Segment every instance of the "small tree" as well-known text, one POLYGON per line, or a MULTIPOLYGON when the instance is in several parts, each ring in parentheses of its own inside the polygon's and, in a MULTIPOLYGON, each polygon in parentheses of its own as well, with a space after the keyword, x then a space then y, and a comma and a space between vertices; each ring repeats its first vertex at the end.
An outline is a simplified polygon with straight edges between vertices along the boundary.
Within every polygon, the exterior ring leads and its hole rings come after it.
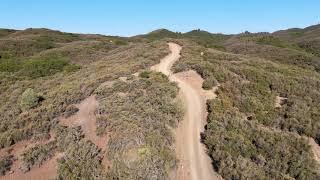
POLYGON ((28 110, 32 108, 37 106, 39 102, 39 96, 35 93, 33 89, 29 88, 25 90, 21 97, 21 102, 20 104, 23 110, 28 110))

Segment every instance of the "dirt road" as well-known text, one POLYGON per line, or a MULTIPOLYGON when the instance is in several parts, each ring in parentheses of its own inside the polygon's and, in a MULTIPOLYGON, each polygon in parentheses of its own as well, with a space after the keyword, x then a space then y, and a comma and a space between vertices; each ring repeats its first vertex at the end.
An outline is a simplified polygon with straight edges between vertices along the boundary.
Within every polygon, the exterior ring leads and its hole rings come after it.
POLYGON ((206 114, 205 107, 205 102, 200 91, 191 84, 187 77, 180 74, 173 74, 170 70, 172 66, 180 57, 180 52, 182 48, 178 45, 173 43, 168 43, 171 53, 163 59, 161 60, 160 64, 153 66, 150 70, 161 72, 168 76, 171 81, 177 82, 181 92, 180 92, 186 107, 186 112, 184 121, 180 124, 176 132, 176 144, 177 152, 180 163, 174 179, 210 180, 221 179, 213 170, 209 156, 205 153, 205 148, 200 141, 200 133, 203 129, 206 114))

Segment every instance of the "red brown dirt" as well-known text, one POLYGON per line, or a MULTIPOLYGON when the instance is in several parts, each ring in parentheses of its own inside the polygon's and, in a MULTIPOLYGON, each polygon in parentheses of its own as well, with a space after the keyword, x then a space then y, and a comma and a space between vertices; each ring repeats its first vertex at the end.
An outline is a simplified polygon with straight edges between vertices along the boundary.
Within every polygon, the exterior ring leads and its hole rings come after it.
MULTIPOLYGON (((108 135, 98 136, 97 134, 96 117, 95 113, 99 105, 97 100, 95 96, 90 96, 81 102, 80 104, 76 105, 79 110, 76 114, 68 118, 62 118, 60 119, 60 123, 61 125, 65 125, 71 127, 77 126, 81 126, 86 138, 92 142, 99 148, 102 150, 103 157, 102 161, 102 165, 106 168, 107 168, 112 165, 111 164, 107 158, 106 156, 107 144, 109 137, 108 135)), ((105 85, 110 86, 114 83, 112 82, 107 82, 103 84, 105 85)))
POLYGON ((55 135, 52 131, 50 134, 50 139, 36 142, 34 142, 31 140, 27 140, 19 142, 10 147, 2 149, 0 152, 0 157, 2 157, 6 155, 13 155, 15 159, 12 165, 10 172, 8 173, 4 176, 0 177, 0 179, 9 180, 41 180, 50 179, 56 177, 57 163, 56 159, 61 157, 61 154, 57 154, 49 160, 39 167, 35 167, 33 168, 28 172, 24 173, 20 168, 22 164, 21 157, 22 153, 28 149, 36 146, 41 144, 45 144, 55 139, 55 135))
POLYGON ((104 151, 106 148, 107 140, 107 136, 98 136, 96 132, 96 119, 95 112, 98 107, 98 102, 95 97, 96 96, 90 96, 80 103, 80 104, 76 105, 79 109, 79 111, 74 115, 68 118, 62 118, 60 119, 60 123, 61 125, 65 125, 71 127, 77 126, 81 126, 86 138, 93 142, 94 144, 104 151))
POLYGON ((7 180, 44 180, 53 179, 56 177, 57 173, 58 164, 57 159, 61 158, 64 155, 60 153, 57 153, 56 155, 49 160, 45 162, 39 167, 35 167, 31 169, 31 171, 24 173, 16 167, 12 167, 14 170, 14 168, 18 170, 13 172, 15 173, 9 174, 1 178, 0 179, 7 180))
MULTIPOLYGON (((9 173, 4 176, 0 177, 0 179, 9 180, 41 180, 52 179, 56 177, 57 173, 57 168, 58 164, 57 159, 61 158, 63 155, 62 153, 58 153, 53 157, 49 160, 45 162, 39 167, 34 167, 28 172, 24 173, 19 169, 22 163, 20 157, 23 152, 29 148, 33 147, 40 144, 45 144, 55 139, 55 134, 51 132, 50 135, 50 139, 44 141, 34 142, 30 140, 26 141, 22 141, 10 147, 6 148, 0 150, 0 157, 7 155, 14 155, 15 159, 11 168, 11 173, 9 173)), ((107 136, 99 137, 96 133, 96 119, 95 112, 98 107, 98 102, 94 96, 90 96, 79 104, 75 105, 80 109, 76 114, 68 118, 60 118, 60 124, 65 125, 70 127, 77 126, 81 126, 86 138, 91 141, 101 149, 102 149, 103 154, 106 149, 107 141, 107 136)), ((106 157, 102 160, 104 167, 107 167, 109 163, 106 157)))

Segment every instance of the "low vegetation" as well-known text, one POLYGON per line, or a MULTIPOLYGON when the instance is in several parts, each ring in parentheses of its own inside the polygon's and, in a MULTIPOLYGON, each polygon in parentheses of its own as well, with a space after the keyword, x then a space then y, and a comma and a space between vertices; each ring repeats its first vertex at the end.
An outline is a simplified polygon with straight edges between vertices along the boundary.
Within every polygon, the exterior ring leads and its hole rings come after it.
POLYGON ((64 58, 58 57, 43 57, 41 58, 35 58, 29 59, 24 61, 15 59, 7 59, 1 60, 0 65, 0 71, 5 72, 11 73, 18 77, 23 78, 33 78, 31 79, 42 77, 53 75, 59 72, 65 71, 66 73, 73 72, 79 70, 80 66, 68 63, 70 62, 64 58))
POLYGON ((212 158, 214 167, 225 179, 318 179, 320 175, 318 170, 319 166, 315 161, 313 154, 306 138, 300 136, 308 136, 318 140, 320 126, 319 115, 320 110, 318 105, 320 101, 319 96, 320 75, 314 70, 293 65, 289 63, 280 62, 259 58, 239 55, 206 48, 189 42, 182 42, 184 46, 181 60, 174 67, 176 72, 192 69, 196 70, 205 80, 203 86, 209 89, 219 82, 218 99, 208 101, 208 124, 202 138, 203 142, 207 145, 209 154, 212 158), (275 108, 275 100, 277 95, 288 98, 287 102, 279 108, 275 108))
POLYGON ((103 168, 101 164, 101 158, 99 152, 99 150, 92 142, 83 140, 76 143, 71 147, 67 149, 65 156, 58 161, 59 164, 58 169, 58 179, 77 179, 80 177, 84 179, 102 179, 102 174, 103 168))
POLYGON ((29 29, 22 31, 0 29, 0 148, 7 148, 24 140, 31 140, 36 143, 31 145, 19 156, 9 151, 9 155, 0 157, 0 175, 8 174, 15 159, 22 160, 21 170, 29 171, 59 154, 57 179, 166 179, 170 170, 176 166, 177 160, 174 151, 172 131, 176 126, 182 115, 177 97, 178 87, 162 74, 145 71, 152 65, 159 63, 160 59, 169 53, 166 40, 174 41, 182 45, 182 59, 174 65, 174 71, 178 72, 192 69, 198 72, 204 79, 203 88, 210 89, 219 83, 218 98, 207 102, 208 110, 208 123, 201 137, 203 142, 207 147, 215 169, 225 179, 320 179, 319 166, 315 161, 306 137, 313 138, 320 145, 320 90, 320 77, 319 42, 317 33, 318 25, 304 29, 294 29, 273 33, 245 33, 237 35, 212 34, 198 29, 187 33, 177 33, 166 30, 159 30, 146 35, 128 38, 93 35, 70 34, 46 29, 29 29), (79 110, 75 105, 91 95, 96 95, 100 105, 97 111, 97 135, 108 136, 107 148, 104 152, 86 138, 80 127, 67 127, 59 124, 59 118, 72 116, 79 110), (286 98, 279 108, 275 106, 276 97, 286 98), (56 134, 53 140, 47 141, 52 133, 56 134), (140 72, 138 77, 131 75, 140 72))
POLYGON ((59 125, 56 130, 59 134, 57 138, 57 147, 60 152, 64 152, 64 156, 58 160, 58 179, 76 179, 80 177, 84 179, 101 179, 103 176, 103 168, 101 164, 101 157, 100 150, 91 142, 86 140, 84 136, 80 127, 70 128, 64 127, 59 125))
POLYGON ((39 95, 36 94, 33 89, 29 88, 27 89, 22 93, 21 97, 21 101, 20 105, 23 111, 24 110, 28 110, 35 107, 39 104, 40 99, 39 95))
POLYGON ((13 158, 15 158, 11 155, 3 157, 0 160, 0 176, 2 176, 6 174, 6 172, 10 171, 11 168, 10 168, 13 162, 13 158))
MULTIPOLYGON (((90 37, 83 35, 58 34, 59 37, 51 38, 43 38, 46 34, 51 37, 52 33, 45 30, 32 30, 22 31, 16 32, 15 36, 19 37, 21 41, 27 41, 38 36, 56 46, 49 49, 45 48, 26 50, 33 53, 20 53, 16 47, 12 48, 11 56, 2 56, 0 60, 0 103, 0 121, 0 147, 5 148, 29 139, 40 142, 48 140, 52 131, 56 134, 55 140, 45 144, 28 148, 21 157, 13 153, 14 158, 19 158, 23 162, 21 168, 25 171, 32 170, 36 166, 40 166, 47 160, 52 158, 58 153, 64 155, 58 161, 58 179, 81 177, 85 179, 103 177, 110 173, 108 177, 125 176, 127 172, 137 172, 131 176, 142 176, 138 169, 119 168, 117 172, 117 163, 123 166, 124 159, 116 158, 117 154, 109 158, 114 165, 110 170, 103 166, 101 161, 105 154, 112 154, 103 152, 94 144, 86 139, 80 127, 69 128, 59 125, 60 116, 70 117, 79 110, 74 106, 87 97, 99 92, 97 88, 110 81, 114 81, 123 76, 129 77, 134 73, 142 71, 159 62, 169 51, 164 41, 147 42, 143 40, 130 41, 124 38, 100 36, 90 37), (75 56, 74 48, 81 53, 75 56)), ((154 166, 148 176, 160 175, 165 177, 175 162, 172 145, 172 137, 165 137, 169 133, 168 126, 176 123, 178 115, 174 116, 175 111, 171 112, 169 107, 162 106, 163 110, 158 110, 156 105, 166 100, 170 103, 175 98, 165 96, 161 99, 157 99, 156 94, 152 94, 154 98, 152 106, 155 110, 146 109, 146 114, 136 124, 144 135, 148 135, 150 140, 141 139, 141 142, 145 142, 145 146, 139 142, 139 146, 135 147, 138 153, 148 158, 142 161, 146 166, 154 166), (146 127, 151 117, 163 122, 155 123, 153 129, 159 126, 164 128, 166 134, 152 134, 152 130, 144 131, 142 127, 146 127), (171 122, 164 121, 158 116, 166 115, 171 122), (163 143, 156 147, 152 145, 158 140, 163 143), (161 114, 152 115, 156 111, 161 114), (159 151, 162 155, 157 154, 159 151)), ((176 92, 177 88, 159 75, 150 75, 150 79, 137 80, 136 89, 142 89, 153 83, 157 85, 158 90, 171 91, 176 92)), ((101 126, 100 131, 106 133, 120 134, 121 130, 101 126)), ((1 166, 3 174, 10 170, 11 162, 4 159, 1 166)), ((111 98, 112 94, 100 94, 101 103, 110 103, 106 100, 111 98)), ((117 140, 117 136, 112 136, 113 147, 118 147, 117 143, 122 143, 122 139, 117 140)), ((104 107, 108 110, 123 108, 121 106, 104 107)), ((138 94, 132 94, 132 100, 138 101, 138 94)), ((136 135, 132 131, 125 135, 130 138, 136 135)), ((10 40, 8 36, 3 36, 3 40, 10 40)), ((132 109, 126 113, 137 113, 132 109)), ((127 124, 126 120, 121 120, 123 124, 127 124)), ((0 48, 0 53, 6 50, 0 48)), ((105 116, 101 114, 105 121, 105 116)), ((130 87, 129 83, 126 88, 130 87)))
POLYGON ((142 37, 148 39, 149 41, 153 41, 158 40, 171 38, 169 39, 180 39, 178 40, 188 39, 201 45, 205 47, 211 48, 215 48, 224 51, 225 49, 223 42, 226 40, 231 36, 220 34, 212 34, 208 32, 199 29, 195 30, 185 33, 176 32, 172 32, 166 29, 160 29, 155 31, 154 31, 145 35, 138 36, 138 37, 142 37))
POLYGON ((209 48, 213 48, 218 49, 222 51, 224 51, 226 50, 224 44, 222 43, 230 37, 230 36, 222 34, 212 34, 208 32, 197 29, 199 30, 194 30, 184 34, 184 38, 191 39, 192 41, 197 43, 202 46, 209 48))
POLYGON ((166 29, 158 29, 160 30, 156 30, 149 33, 145 35, 140 35, 143 37, 151 41, 159 40, 167 38, 179 38, 183 35, 181 33, 177 32, 172 32, 166 29))
POLYGON ((27 150, 21 155, 23 163, 20 168, 24 172, 30 171, 31 168, 35 166, 39 166, 38 167, 42 165, 42 163, 49 159, 54 155, 56 148, 56 143, 57 142, 53 141, 43 145, 38 145, 31 148, 27 150))
POLYGON ((259 38, 258 37, 257 44, 265 45, 269 45, 282 48, 289 48, 301 50, 303 49, 299 49, 299 46, 295 44, 291 44, 273 36, 263 36, 259 38))
POLYGON ((98 132, 102 133, 109 132, 112 134, 108 144, 107 156, 111 163, 111 168, 108 174, 108 178, 112 179, 116 178, 125 179, 151 179, 156 177, 160 179, 166 178, 170 169, 176 166, 176 160, 173 146, 174 140, 170 129, 176 126, 182 114, 176 99, 178 89, 176 85, 169 82, 166 76, 160 73, 142 72, 139 79, 135 78, 127 82, 116 81, 111 88, 99 87, 97 92, 100 103, 98 123, 98 132))

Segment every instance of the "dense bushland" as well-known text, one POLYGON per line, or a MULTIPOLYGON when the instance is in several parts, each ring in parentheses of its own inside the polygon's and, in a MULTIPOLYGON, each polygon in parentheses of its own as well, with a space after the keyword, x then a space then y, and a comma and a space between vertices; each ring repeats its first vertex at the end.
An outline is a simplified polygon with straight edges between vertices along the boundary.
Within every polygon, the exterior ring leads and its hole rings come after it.
POLYGON ((269 33, 231 35, 213 34, 198 29, 184 34, 161 30, 142 36, 131 38, 124 38, 95 35, 85 35, 65 33, 44 29, 29 29, 22 31, 0 29, 0 148, 7 148, 24 140, 47 142, 31 146, 19 157, 15 154, 0 155, 0 176, 8 173, 15 159, 22 160, 22 169, 26 172, 59 154, 62 158, 58 160, 58 179, 73 179, 77 178, 90 179, 166 179, 169 170, 175 166, 177 162, 174 152, 172 130, 182 115, 176 97, 178 88, 163 75, 144 71, 169 53, 165 41, 169 39, 183 45, 182 58, 174 67, 175 72, 191 69, 196 70, 205 80, 202 87, 210 89, 219 83, 218 99, 208 101, 208 124, 202 138, 213 161, 214 168, 226 179, 319 179, 319 166, 315 161, 306 137, 312 137, 320 144, 320 98, 319 51, 318 26, 304 29, 294 29, 268 34, 269 33), (106 152, 102 152, 96 145, 86 139, 81 127, 66 127, 59 125, 59 116, 70 117, 79 110, 74 106, 87 97, 94 94, 98 95, 99 107, 96 113, 98 135, 109 135, 106 152), (286 98, 281 107, 276 107, 275 102, 277 95, 286 98), (56 136, 51 142, 47 141, 53 131, 56 136), (139 78, 131 75, 137 72, 141 72, 139 78), (127 77, 127 80, 119 80, 119 77, 127 77))
POLYGON ((299 45, 294 43, 290 43, 272 36, 268 35, 242 35, 244 36, 239 36, 231 38, 225 42, 225 44, 227 51, 238 54, 248 55, 254 57, 258 57, 279 63, 286 64, 290 64, 304 68, 307 68, 313 70, 320 71, 320 58, 312 54, 307 52, 303 49, 299 47, 299 45))
MULTIPOLYGON (((33 53, 20 53, 20 48, 12 47, 12 56, 1 57, 0 62, 0 122, 0 148, 7 148, 24 140, 32 139, 32 142, 48 140, 52 131, 56 134, 54 141, 28 148, 21 157, 11 153, 14 158, 18 158, 23 162, 21 168, 26 172, 36 166, 40 166, 46 161, 54 157, 58 153, 63 155, 58 162, 58 178, 91 177, 105 177, 106 169, 100 162, 105 153, 85 138, 80 127, 76 128, 69 128, 58 125, 60 116, 70 116, 78 110, 73 106, 96 92, 98 87, 105 82, 113 81, 123 76, 129 77, 134 73, 141 71, 155 64, 169 52, 165 42, 156 41, 152 42, 140 41, 134 41, 130 42, 124 38, 99 36, 89 37, 82 35, 76 36, 58 33, 58 37, 52 38, 50 32, 46 32, 50 38, 44 37, 42 30, 11 33, 10 36, 19 36, 21 41, 35 41, 28 39, 37 37, 49 43, 54 43, 55 47, 48 49, 27 49, 33 53), (27 35, 32 32, 32 36, 27 35)), ((168 144, 162 144, 160 151, 153 152, 146 163, 152 166, 164 176, 175 161, 166 160, 166 154, 155 156, 156 152, 171 153, 170 159, 174 159, 172 147, 168 144), (159 161, 150 161, 155 157, 159 158, 159 161), (158 168, 158 163, 163 161, 163 165, 158 168)), ((5 173, 9 171, 12 163, 5 157, 1 157, 1 172, 5 173)), ((148 121, 137 121, 137 125, 142 126, 148 121)), ((149 150, 144 151, 142 147, 139 152, 148 154, 149 150)), ((116 168, 108 173, 115 175, 116 168)), ((10 41, 10 37, 4 35, 4 39, 10 41)), ((147 80, 157 83, 156 78, 147 80)), ((106 99, 111 98, 106 95, 100 97, 106 99)), ((126 173, 123 168, 118 172, 126 173)), ((160 122, 154 125, 164 125, 160 122)), ((175 85, 168 84, 168 88, 175 85)), ((148 119, 152 115, 143 117, 148 119)), ((116 129, 114 132, 121 133, 116 129)), ((176 121, 173 117, 171 121, 176 121)))
POLYGON ((311 69, 307 69, 284 62, 278 63, 264 59, 233 54, 205 48, 191 43, 185 44, 185 41, 181 61, 177 62, 174 68, 176 72, 194 68, 205 80, 204 87, 210 88, 219 81, 218 99, 208 101, 208 123, 205 132, 202 136, 203 142, 207 145, 209 154, 212 158, 214 167, 225 179, 287 179, 291 178, 302 179, 318 179, 320 175, 318 170, 319 166, 315 161, 307 139, 299 135, 313 137, 318 141, 320 125, 319 116, 319 97, 320 74, 311 69), (275 106, 276 95, 288 98, 286 102, 279 108, 275 106))
POLYGON ((56 142, 54 141, 52 141, 48 143, 43 145, 37 145, 27 150, 21 155, 23 163, 21 167, 20 167, 22 171, 26 172, 31 170, 30 169, 34 166, 41 166, 43 162, 51 158, 54 154, 56 150, 56 142))
POLYGON ((10 169, 10 168, 13 162, 13 156, 11 155, 7 156, 5 156, 0 158, 0 176, 6 175, 5 174, 6 172, 11 170, 10 169))
POLYGON ((29 59, 24 61, 15 59, 5 59, 0 61, 0 71, 5 72, 14 73, 14 75, 19 77, 36 78, 48 76, 52 75, 56 73, 64 71, 67 72, 72 72, 77 70, 81 67, 73 64, 70 64, 69 61, 64 58, 58 57, 43 57, 41 58, 35 58, 29 59))
POLYGON ((200 45, 210 48, 214 48, 225 51, 224 43, 230 36, 221 34, 212 34, 208 32, 200 30, 201 29, 191 31, 186 33, 174 32, 172 32, 166 29, 160 29, 155 31, 154 31, 145 35, 137 36, 139 37, 143 37, 149 40, 149 41, 153 41, 158 40, 171 38, 169 39, 177 39, 179 40, 188 39, 199 44, 200 45))
POLYGON ((165 75, 159 73, 143 72, 140 79, 134 78, 127 82, 120 81, 116 81, 113 86, 109 88, 103 87, 98 88, 97 92, 100 103, 98 123, 99 133, 111 132, 111 137, 108 143, 107 157, 111 162, 111 168, 108 174, 109 178, 132 179, 150 179, 154 178, 163 179, 168 175, 169 170, 176 166, 176 161, 173 145, 174 140, 171 132, 171 128, 176 126, 182 114, 176 99, 178 89, 176 85, 169 82, 165 75))
POLYGON ((0 27, 0 38, 8 35, 12 33, 16 32, 16 30, 8 29, 1 29, 0 27))
POLYGON ((101 156, 99 148, 90 141, 86 140, 84 135, 82 132, 81 127, 69 128, 61 126, 57 126, 56 133, 58 134, 57 141, 57 147, 59 152, 64 152, 64 156, 58 160, 58 179, 76 179, 80 177, 84 179, 101 179, 103 176, 103 168, 101 162, 102 156, 101 156))

